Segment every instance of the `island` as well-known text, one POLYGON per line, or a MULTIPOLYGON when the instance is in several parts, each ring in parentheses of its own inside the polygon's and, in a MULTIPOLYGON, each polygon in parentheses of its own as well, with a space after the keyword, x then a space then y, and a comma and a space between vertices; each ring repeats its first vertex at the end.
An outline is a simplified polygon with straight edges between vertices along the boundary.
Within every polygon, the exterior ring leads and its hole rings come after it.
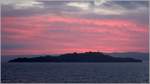
POLYGON ((18 58, 8 61, 11 62, 141 62, 143 61, 139 59, 129 58, 114 57, 109 55, 104 54, 100 52, 92 52, 78 53, 74 52, 76 53, 71 53, 63 54, 58 56, 48 55, 44 56, 34 57, 26 58, 28 57, 18 58))

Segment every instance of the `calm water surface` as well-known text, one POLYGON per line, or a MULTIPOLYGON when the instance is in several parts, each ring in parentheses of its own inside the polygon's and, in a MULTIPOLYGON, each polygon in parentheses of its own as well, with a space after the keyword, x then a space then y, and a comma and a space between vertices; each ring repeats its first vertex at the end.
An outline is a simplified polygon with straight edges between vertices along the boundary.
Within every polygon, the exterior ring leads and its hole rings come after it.
POLYGON ((70 83, 118 83, 116 82, 123 83, 138 83, 142 82, 144 83, 149 81, 149 77, 148 62, 145 62, 141 63, 2 63, 1 67, 2 71, 2 78, 1 76, 2 82, 9 83, 9 82, 14 83, 57 83, 61 83, 59 82, 65 83, 69 82, 70 83))

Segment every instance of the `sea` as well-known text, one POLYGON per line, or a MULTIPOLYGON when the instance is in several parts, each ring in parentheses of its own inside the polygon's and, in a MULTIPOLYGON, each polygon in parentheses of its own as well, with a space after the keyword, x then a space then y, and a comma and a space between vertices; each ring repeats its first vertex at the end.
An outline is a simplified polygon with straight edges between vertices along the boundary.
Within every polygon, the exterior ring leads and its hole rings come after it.
POLYGON ((128 63, 11 63, 3 62, 5 63, 1 63, 1 82, 4 83, 149 83, 149 64, 148 62, 134 63, 126 62, 128 63))

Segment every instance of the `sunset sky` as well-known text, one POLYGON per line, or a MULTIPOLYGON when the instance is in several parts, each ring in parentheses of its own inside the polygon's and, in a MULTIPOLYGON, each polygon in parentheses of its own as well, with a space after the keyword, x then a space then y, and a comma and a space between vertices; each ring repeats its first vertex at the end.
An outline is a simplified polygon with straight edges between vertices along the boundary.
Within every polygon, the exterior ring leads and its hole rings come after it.
POLYGON ((149 40, 148 34, 149 32, 148 28, 149 24, 148 20, 149 16, 148 6, 148 1, 113 1, 109 0, 91 1, 57 1, 27 0, 3 0, 1 8, 1 37, 2 43, 1 47, 2 51, 2 55, 20 55, 43 54, 56 54, 72 52, 82 52, 93 51, 108 52, 106 53, 113 52, 148 52, 149 50, 148 42, 149 40))

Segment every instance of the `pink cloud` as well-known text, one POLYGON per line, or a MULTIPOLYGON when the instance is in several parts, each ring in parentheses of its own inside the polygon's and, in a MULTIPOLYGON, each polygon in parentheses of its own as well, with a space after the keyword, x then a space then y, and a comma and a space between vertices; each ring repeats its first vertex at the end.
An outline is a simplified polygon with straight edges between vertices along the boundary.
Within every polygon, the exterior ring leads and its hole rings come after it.
POLYGON ((5 34, 2 34, 2 40, 4 40, 4 45, 11 45, 16 44, 26 46, 23 48, 16 48, 10 49, 6 49, 1 53, 8 54, 45 54, 43 53, 48 54, 54 53, 53 54, 57 53, 74 52, 94 51, 113 52, 126 52, 131 51, 144 52, 148 52, 148 26, 146 25, 141 25, 135 22, 129 20, 115 19, 89 19, 70 17, 55 16, 51 16, 45 15, 46 16, 14 17, 8 17, 2 18, 2 32, 5 34))

